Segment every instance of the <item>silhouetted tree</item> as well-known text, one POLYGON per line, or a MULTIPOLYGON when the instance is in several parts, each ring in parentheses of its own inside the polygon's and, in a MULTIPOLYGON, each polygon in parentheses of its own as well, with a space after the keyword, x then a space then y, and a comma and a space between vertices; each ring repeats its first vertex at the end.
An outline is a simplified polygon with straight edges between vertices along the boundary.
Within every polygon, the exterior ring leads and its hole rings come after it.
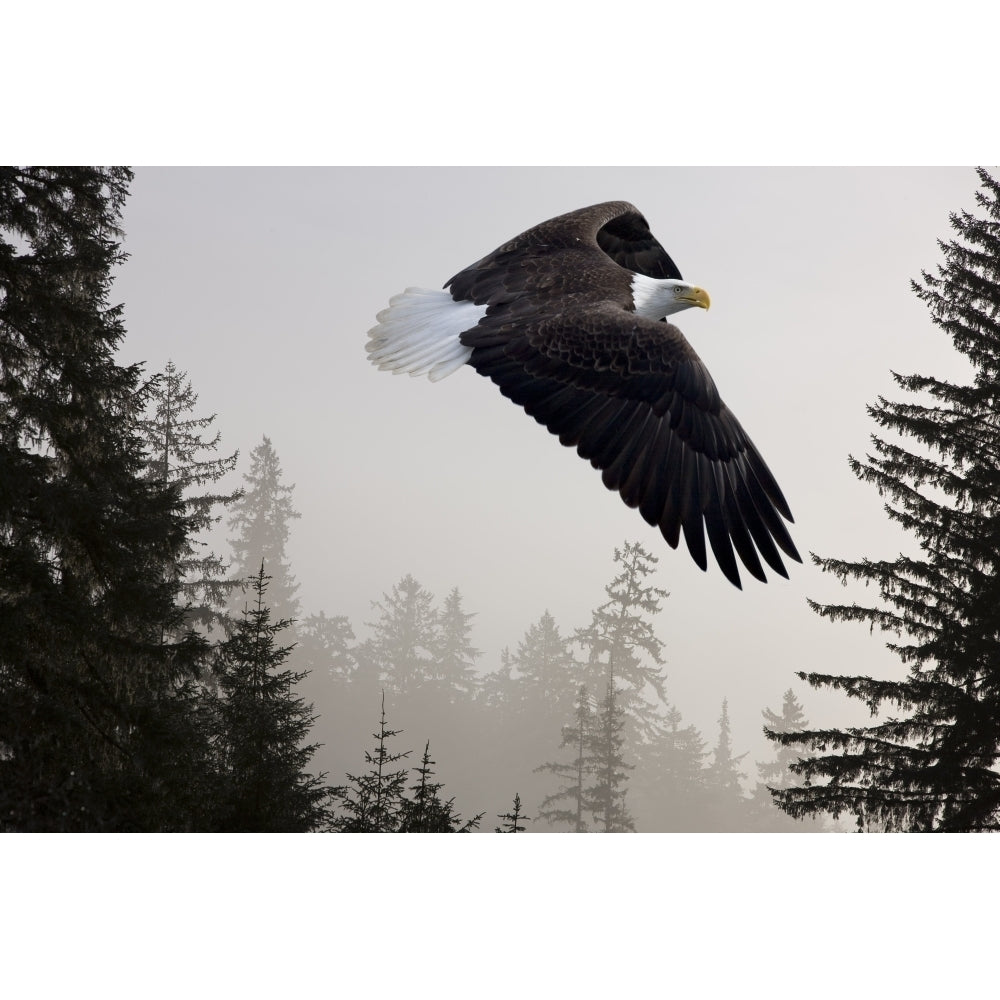
POLYGON ((950 217, 957 238, 939 245, 945 258, 935 275, 925 272, 912 288, 929 309, 932 320, 972 364, 972 379, 956 383, 921 375, 893 375, 907 399, 896 403, 881 397, 867 412, 893 439, 872 435, 875 455, 849 461, 855 474, 889 498, 885 513, 919 542, 919 555, 853 561, 813 556, 816 564, 841 579, 876 585, 882 600, 876 605, 811 603, 815 611, 833 621, 859 621, 906 638, 888 644, 909 670, 902 681, 853 675, 799 674, 814 686, 834 687, 865 703, 875 717, 883 706, 894 706, 892 713, 867 726, 773 735, 778 744, 803 746, 819 753, 790 766, 806 783, 777 791, 776 799, 790 815, 854 813, 861 824, 906 831, 979 831, 1000 829, 1000 484, 1000 184, 984 170, 979 170, 978 215, 963 211, 950 217), (912 439, 920 446, 910 452, 899 440, 912 439))
POLYGON ((392 766, 409 756, 410 750, 397 753, 389 752, 388 741, 402 732, 389 729, 386 724, 385 697, 382 693, 379 731, 372 734, 376 742, 374 752, 365 751, 365 760, 370 766, 369 771, 359 776, 347 774, 349 785, 336 788, 333 792, 342 812, 333 822, 333 829, 340 832, 361 833, 377 833, 394 832, 398 829, 405 806, 405 788, 408 772, 404 767, 392 771, 392 766))
MULTIPOLYGON (((263 559, 272 579, 269 598, 273 612, 293 621, 299 617, 298 587, 287 560, 286 549, 290 531, 289 522, 301 515, 293 508, 291 497, 294 486, 283 485, 280 461, 267 435, 251 454, 251 469, 244 477, 246 486, 241 497, 232 503, 228 526, 234 534, 230 537, 236 578, 242 581, 253 577, 263 559)), ((242 606, 242 596, 237 594, 231 598, 235 612, 242 606)))
MULTIPOLYGON (((753 792, 749 807, 753 830, 772 832, 816 830, 819 826, 806 820, 796 820, 786 814, 774 804, 770 789, 784 788, 795 782, 791 767, 798 759, 801 753, 791 745, 778 745, 773 761, 760 762, 756 765, 760 779, 753 792)), ((781 713, 776 713, 767 707, 761 712, 765 722, 764 733, 802 733, 808 725, 803 709, 793 690, 789 688, 784 692, 781 713)))
POLYGON ((209 745, 193 684, 207 651, 203 639, 178 633, 177 584, 165 570, 183 556, 192 525, 175 486, 147 480, 138 423, 148 398, 139 366, 118 366, 114 357, 125 335, 121 307, 108 304, 113 268, 122 261, 119 223, 132 173, 124 168, 72 167, 0 167, 0 830, 179 830, 199 827, 211 768, 209 745))
POLYGON ((541 765, 534 771, 552 773, 565 782, 557 791, 546 796, 540 805, 538 817, 550 825, 567 824, 573 832, 586 832, 588 828, 585 816, 589 808, 588 795, 588 784, 598 763, 592 755, 595 722, 594 713, 586 686, 582 685, 578 691, 573 724, 563 727, 560 748, 571 748, 575 754, 572 760, 564 763, 556 762, 541 765), (556 806, 565 801, 565 806, 556 806))
POLYGON ((317 745, 304 745, 316 716, 294 689, 303 674, 282 668, 291 648, 277 646, 276 639, 291 623, 286 619, 273 622, 265 598, 270 579, 262 566, 251 582, 254 603, 247 605, 230 638, 219 647, 215 671, 222 695, 219 706, 221 729, 219 737, 227 788, 220 805, 222 829, 233 832, 305 832, 322 828, 328 822, 331 790, 324 783, 325 775, 313 776, 305 771, 317 745))
POLYGON ((519 794, 515 794, 513 802, 513 810, 502 814, 497 814, 500 819, 504 821, 503 827, 499 826, 495 828, 495 832, 500 833, 512 833, 523 832, 527 829, 519 823, 529 821, 521 813, 521 803, 519 794))
POLYGON ((238 457, 238 451, 226 458, 208 457, 218 449, 221 435, 218 431, 207 440, 203 435, 215 420, 215 415, 199 417, 193 415, 198 399, 185 372, 178 371, 173 362, 168 361, 165 371, 150 384, 146 413, 137 425, 145 443, 147 471, 150 478, 178 485, 183 497, 191 531, 179 560, 168 569, 179 580, 182 600, 189 604, 185 618, 208 628, 216 621, 237 581, 224 579, 227 567, 197 536, 222 520, 216 508, 231 504, 241 496, 241 491, 222 493, 204 490, 234 468, 238 457))
POLYGON ((463 823, 460 816, 454 809, 454 797, 445 801, 439 796, 444 784, 430 780, 434 773, 430 768, 435 762, 429 758, 429 741, 427 741, 420 767, 416 769, 420 779, 412 786, 412 797, 403 801, 400 816, 398 831, 406 833, 429 833, 470 832, 478 827, 483 814, 479 814, 463 823))

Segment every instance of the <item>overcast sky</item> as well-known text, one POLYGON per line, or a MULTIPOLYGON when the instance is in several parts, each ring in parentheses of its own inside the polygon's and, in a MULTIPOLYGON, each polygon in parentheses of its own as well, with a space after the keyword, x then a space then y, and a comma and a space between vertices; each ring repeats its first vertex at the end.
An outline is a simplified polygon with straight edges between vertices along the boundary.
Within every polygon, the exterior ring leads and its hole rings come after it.
POLYGON ((865 454, 873 427, 864 408, 880 394, 895 394, 889 371, 961 374, 961 360, 931 323, 908 283, 940 260, 936 239, 949 237, 948 212, 974 207, 975 175, 971 168, 549 168, 138 168, 124 220, 129 261, 119 274, 112 298, 125 303, 128 334, 122 357, 160 371, 170 358, 191 377, 203 413, 217 412, 224 454, 241 449, 240 472, 264 433, 271 438, 302 517, 292 525, 289 555, 306 613, 348 614, 360 638, 373 601, 410 572, 440 600, 457 585, 475 616, 473 637, 487 671, 547 608, 565 633, 586 624, 613 572, 612 551, 625 540, 639 540, 660 559, 655 584, 671 592, 657 625, 665 646, 668 696, 712 743, 723 696, 729 698, 735 751, 768 756, 759 712, 793 685, 814 724, 864 718, 842 695, 819 695, 792 676, 795 669, 866 673, 899 672, 898 663, 864 627, 827 623, 808 610, 806 598, 840 602, 845 591, 808 562, 763 586, 745 574, 741 593, 711 564, 705 574, 603 486, 599 474, 468 367, 437 384, 378 371, 365 358, 366 333, 390 297, 411 284, 433 288, 510 237, 545 218, 600 201, 625 198, 639 207, 685 277, 710 291, 712 309, 686 311, 676 319, 779 481, 795 515, 793 535, 800 552, 845 557, 893 557, 905 543, 885 519, 878 494, 852 477, 846 456, 865 454))

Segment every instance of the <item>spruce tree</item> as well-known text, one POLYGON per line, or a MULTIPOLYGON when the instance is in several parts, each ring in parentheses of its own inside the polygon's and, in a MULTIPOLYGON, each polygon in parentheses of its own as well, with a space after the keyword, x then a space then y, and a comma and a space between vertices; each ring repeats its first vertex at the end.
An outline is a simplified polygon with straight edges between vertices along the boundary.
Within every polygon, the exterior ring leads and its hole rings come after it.
POLYGON ((287 619, 273 621, 265 597, 270 581, 263 564, 251 582, 252 602, 247 604, 230 638, 218 648, 215 670, 222 696, 219 706, 220 731, 218 740, 224 764, 225 788, 219 807, 221 829, 230 832, 306 832, 323 828, 329 819, 330 790, 324 783, 325 775, 313 776, 305 770, 318 747, 304 743, 315 720, 311 705, 307 705, 294 688, 304 675, 283 668, 291 649, 277 645, 278 636, 291 624, 287 619))
MULTIPOLYGON (((274 613, 286 619, 297 620, 299 616, 298 587, 287 560, 286 548, 290 533, 290 521, 301 516, 293 507, 291 498, 294 487, 283 484, 279 458, 267 435, 250 455, 251 468, 244 476, 245 486, 243 495, 232 503, 228 524, 232 532, 230 542, 233 553, 235 578, 241 581, 254 578, 262 559, 267 567, 272 580, 269 590, 269 600, 274 613)), ((237 614, 242 606, 242 595, 238 593, 230 598, 233 609, 237 614)))
POLYGON ((435 762, 429 758, 429 742, 427 740, 420 767, 416 768, 419 778, 412 787, 412 797, 403 801, 399 821, 398 832, 411 833, 429 833, 470 832, 478 827, 483 814, 479 814, 463 823, 459 814, 454 811, 454 797, 442 801, 440 793, 444 784, 430 780, 434 773, 430 768, 435 762))
POLYGON ((333 821, 333 829, 340 832, 359 833, 385 833, 397 831, 405 810, 405 789, 408 772, 405 768, 392 768, 407 757, 411 751, 390 752, 388 744, 391 739, 399 735, 401 731, 389 729, 386 723, 384 692, 381 697, 380 723, 378 732, 371 734, 375 742, 374 752, 365 750, 365 762, 370 765, 369 771, 362 775, 346 774, 349 784, 333 790, 342 812, 333 821))
POLYGON ((175 485, 148 481, 138 423, 148 398, 139 366, 119 366, 114 359, 125 334, 121 307, 108 304, 113 268, 123 260, 119 222, 132 173, 124 168, 70 167, 0 167, 0 830, 165 830, 198 828, 212 770, 207 735, 193 684, 205 655, 205 642, 178 630, 177 586, 166 569, 182 557, 192 526, 175 485))
POLYGON ((200 417, 193 415, 198 399, 185 372, 179 371, 172 361, 168 361, 165 371, 150 383, 147 412, 137 425, 145 443, 148 476, 152 479, 177 485, 182 493, 192 532, 180 559, 170 570, 179 581, 182 600, 188 604, 186 619, 209 629, 215 623, 237 581, 225 579, 226 565, 220 557, 207 550, 207 543, 195 536, 208 530, 222 519, 217 507, 230 505, 242 495, 242 491, 220 493, 204 489, 217 482, 236 466, 238 451, 225 458, 210 457, 218 448, 222 435, 217 431, 208 439, 204 436, 215 420, 215 414, 200 417))
POLYGON ((519 794, 516 793, 513 800, 513 809, 503 814, 497 814, 498 818, 504 821, 502 826, 495 827, 495 833, 514 833, 523 832, 527 829, 520 823, 530 821, 521 814, 521 802, 519 794))
POLYGON ((1000 829, 1000 478, 1000 202, 1000 183, 980 168, 977 214, 963 211, 950 216, 955 238, 938 244, 945 261, 911 285, 935 324, 971 364, 971 376, 961 381, 893 373, 903 399, 894 401, 881 397, 867 411, 881 431, 871 437, 875 454, 849 461, 855 474, 887 497, 886 514, 916 540, 920 552, 889 558, 840 559, 813 557, 818 566, 842 580, 873 584, 880 597, 877 603, 811 604, 820 615, 834 622, 860 621, 899 637, 887 644, 908 671, 903 679, 876 679, 859 675, 799 674, 814 686, 836 688, 865 703, 875 718, 871 725, 773 735, 778 744, 803 746, 818 753, 791 767, 805 784, 776 792, 779 804, 792 815, 854 813, 860 825, 900 831, 980 831, 1000 829))
MULTIPOLYGON (((755 830, 772 832, 813 830, 816 824, 803 824, 784 813, 773 802, 771 789, 785 788, 794 783, 792 765, 799 759, 800 753, 792 744, 778 745, 773 761, 757 762, 759 780, 753 792, 750 808, 752 826, 755 830)), ((793 690, 789 688, 784 692, 781 713, 765 708, 762 712, 765 734, 776 733, 797 734, 807 730, 808 724, 804 711, 793 690)))

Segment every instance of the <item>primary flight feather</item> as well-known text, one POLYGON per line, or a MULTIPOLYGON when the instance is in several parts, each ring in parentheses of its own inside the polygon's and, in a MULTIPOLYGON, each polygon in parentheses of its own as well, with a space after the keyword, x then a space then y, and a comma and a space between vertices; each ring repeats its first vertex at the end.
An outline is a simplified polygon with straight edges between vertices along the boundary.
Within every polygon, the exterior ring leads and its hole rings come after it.
POLYGON ((788 577, 779 550, 801 562, 784 522, 793 518, 779 486, 742 426, 721 399, 711 375, 678 328, 664 318, 689 307, 709 308, 707 292, 686 282, 637 209, 627 202, 607 202, 562 215, 533 227, 454 276, 441 290, 411 288, 392 298, 368 336, 368 358, 382 370, 440 379, 467 364, 499 385, 500 391, 600 470, 606 487, 615 490, 676 548, 682 533, 692 557, 703 570, 707 568, 706 536, 721 570, 734 585, 741 586, 736 554, 753 577, 766 582, 760 556, 776 573, 788 577))

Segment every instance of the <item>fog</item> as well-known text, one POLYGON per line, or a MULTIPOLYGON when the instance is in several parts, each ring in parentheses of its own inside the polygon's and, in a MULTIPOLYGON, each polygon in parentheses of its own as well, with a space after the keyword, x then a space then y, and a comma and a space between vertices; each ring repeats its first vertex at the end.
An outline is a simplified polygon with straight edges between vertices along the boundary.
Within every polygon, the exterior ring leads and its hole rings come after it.
MULTIPOLYGON (((909 543, 887 522, 878 494, 852 477, 846 457, 865 455, 872 428, 864 408, 881 394, 895 396, 890 370, 950 376, 963 368, 910 289, 908 282, 936 266, 951 212, 972 207, 976 181, 972 169, 891 168, 138 168, 124 217, 126 262, 110 297, 124 303, 128 335, 120 358, 157 373, 171 360, 187 375, 223 438, 219 454, 242 453, 228 487, 239 486, 252 449, 269 436, 299 512, 286 550, 304 614, 347 615, 360 641, 375 615, 372 605, 409 573, 441 603, 458 586, 483 675, 499 669, 502 648, 514 647, 547 609, 564 635, 587 625, 615 571, 612 554, 626 541, 637 541, 660 560, 651 583, 669 592, 654 626, 664 645, 667 697, 712 749, 723 699, 727 699, 733 748, 752 784, 773 749, 762 735, 762 709, 780 710, 783 691, 792 686, 811 724, 840 726, 864 718, 846 698, 816 691, 794 677, 797 670, 899 676, 902 669, 876 633, 819 619, 806 600, 841 601, 853 597, 811 564, 807 555, 892 557, 909 543), (791 533, 806 562, 764 585, 746 576, 738 592, 711 561, 706 574, 603 486, 599 474, 468 367, 437 384, 376 371, 365 358, 366 333, 392 295, 413 284, 433 288, 520 231, 562 212, 612 198, 633 201, 687 279, 709 290, 713 308, 674 317, 780 482, 796 519, 791 533)), ((519 777, 493 758, 481 762, 511 783, 477 798, 456 756, 476 757, 475 735, 441 712, 439 733, 411 730, 405 706, 388 703, 388 722, 407 730, 399 748, 420 752, 429 737, 441 779, 464 817, 485 809, 484 830, 510 805, 519 777)), ((377 702, 364 719, 343 720, 315 676, 307 689, 320 716, 313 737, 327 745, 319 759, 334 782, 364 766, 361 738, 378 724, 377 702)), ((224 523, 212 544, 226 554, 224 523)))

